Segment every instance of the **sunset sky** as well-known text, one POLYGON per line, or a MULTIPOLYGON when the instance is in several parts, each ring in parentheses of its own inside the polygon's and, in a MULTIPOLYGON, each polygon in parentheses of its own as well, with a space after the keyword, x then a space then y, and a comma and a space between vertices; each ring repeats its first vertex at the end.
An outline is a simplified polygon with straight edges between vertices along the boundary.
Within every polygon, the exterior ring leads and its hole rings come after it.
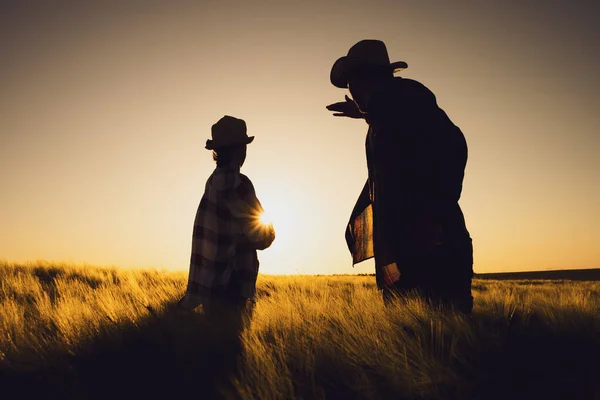
POLYGON ((373 273, 372 260, 353 267, 344 239, 346 222, 367 175, 364 142, 367 126, 364 121, 334 118, 324 106, 343 99, 345 92, 329 83, 330 65, 364 37, 385 41, 392 61, 406 61, 409 67, 399 75, 420 81, 436 94, 438 103, 465 134, 470 149, 461 203, 474 244, 475 272, 485 272, 600 267, 600 34, 598 2, 486 1, 451 2, 357 1, 332 2, 310 1, 188 1, 54 2, 1 2, 0 16, 0 260, 23 261, 36 259, 128 267, 153 267, 186 271, 189 265, 193 219, 207 179, 215 165, 204 146, 212 125, 225 114, 244 119, 254 139, 242 172, 250 177, 265 208, 273 214, 277 237, 271 248, 259 254, 263 273, 373 273))

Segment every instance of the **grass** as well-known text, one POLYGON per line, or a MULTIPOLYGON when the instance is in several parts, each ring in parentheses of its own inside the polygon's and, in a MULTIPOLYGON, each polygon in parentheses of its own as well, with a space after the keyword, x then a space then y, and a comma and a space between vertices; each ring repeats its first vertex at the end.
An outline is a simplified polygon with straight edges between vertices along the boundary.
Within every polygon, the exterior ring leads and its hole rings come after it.
POLYGON ((587 281, 499 280, 474 280, 475 309, 471 317, 441 312, 412 297, 389 308, 384 307, 372 276, 260 276, 252 321, 237 343, 213 335, 200 310, 188 315, 169 311, 185 290, 187 274, 149 270, 131 270, 39 263, 28 265, 5 263, 0 266, 0 383, 3 394, 12 393, 20 398, 137 398, 170 398, 183 394, 198 398, 295 399, 353 398, 363 399, 600 399, 600 283, 587 281))

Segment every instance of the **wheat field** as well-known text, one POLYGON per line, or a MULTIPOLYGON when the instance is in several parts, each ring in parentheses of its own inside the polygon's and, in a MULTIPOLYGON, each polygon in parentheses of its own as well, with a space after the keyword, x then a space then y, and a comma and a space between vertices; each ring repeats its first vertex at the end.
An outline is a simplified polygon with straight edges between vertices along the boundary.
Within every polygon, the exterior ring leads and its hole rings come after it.
POLYGON ((5 262, 0 265, 0 383, 2 398, 175 398, 294 399, 600 399, 600 282, 522 280, 516 281, 473 280, 475 305, 472 317, 439 311, 416 298, 407 298, 391 307, 384 306, 372 276, 258 276, 256 303, 251 322, 235 343, 215 336, 202 316, 201 308, 190 314, 175 313, 171 307, 185 291, 187 273, 152 270, 139 270, 37 262, 24 265, 5 262))

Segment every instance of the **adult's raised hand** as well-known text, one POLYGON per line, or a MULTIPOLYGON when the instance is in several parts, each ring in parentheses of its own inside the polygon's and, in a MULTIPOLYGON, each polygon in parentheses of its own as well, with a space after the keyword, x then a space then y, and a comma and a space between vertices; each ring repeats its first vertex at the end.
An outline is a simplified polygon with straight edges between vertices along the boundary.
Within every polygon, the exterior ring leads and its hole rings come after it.
POLYGON ((365 117, 363 113, 359 109, 355 102, 346 95, 345 96, 345 101, 331 104, 325 107, 330 111, 334 111, 333 116, 340 117, 346 117, 358 119, 364 119, 365 117))

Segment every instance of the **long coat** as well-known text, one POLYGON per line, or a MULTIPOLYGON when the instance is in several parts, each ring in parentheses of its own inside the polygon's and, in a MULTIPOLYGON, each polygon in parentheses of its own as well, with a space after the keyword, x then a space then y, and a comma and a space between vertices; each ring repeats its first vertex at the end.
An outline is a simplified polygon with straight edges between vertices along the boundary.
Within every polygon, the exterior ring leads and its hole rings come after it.
POLYGON ((345 237, 355 263, 375 256, 377 283, 380 288, 399 281, 409 287, 450 283, 457 280, 468 280, 469 288, 472 274, 472 247, 471 240, 459 203, 467 157, 467 144, 461 131, 438 106, 432 92, 420 83, 409 79, 396 78, 390 86, 371 100, 366 118, 369 128, 366 141, 367 162, 369 175, 350 218, 345 237))

